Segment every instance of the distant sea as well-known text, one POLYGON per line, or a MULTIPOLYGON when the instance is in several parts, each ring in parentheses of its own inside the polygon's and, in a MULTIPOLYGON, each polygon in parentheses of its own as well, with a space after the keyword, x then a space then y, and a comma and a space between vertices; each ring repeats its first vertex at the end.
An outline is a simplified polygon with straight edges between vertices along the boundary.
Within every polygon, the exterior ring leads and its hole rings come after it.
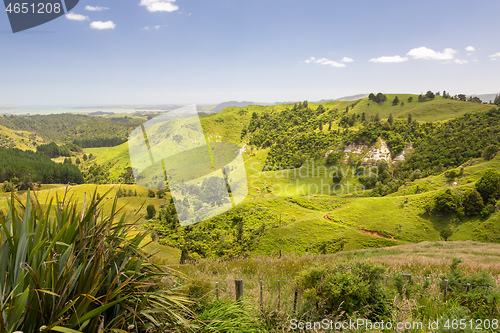
POLYGON ((149 112, 168 111, 180 106, 177 105, 143 106, 83 106, 75 105, 53 106, 5 106, 0 105, 0 114, 25 115, 45 115, 52 114, 71 113, 84 114, 101 111, 103 112, 124 113, 132 113, 140 111, 143 112, 149 112))

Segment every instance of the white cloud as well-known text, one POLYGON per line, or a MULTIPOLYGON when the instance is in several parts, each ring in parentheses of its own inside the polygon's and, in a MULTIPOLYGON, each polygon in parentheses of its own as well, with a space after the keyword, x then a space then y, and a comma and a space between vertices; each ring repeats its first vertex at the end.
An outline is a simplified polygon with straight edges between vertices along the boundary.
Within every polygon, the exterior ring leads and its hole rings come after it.
POLYGON ((341 60, 341 62, 348 63, 354 62, 355 61, 351 58, 347 57, 343 57, 341 60))
POLYGON ((154 26, 148 26, 144 27, 144 30, 154 30, 158 31, 165 27, 167 27, 167 25, 156 25, 154 26))
POLYGON ((488 57, 492 60, 496 60, 500 59, 500 52, 498 52, 496 53, 491 55, 488 57))
POLYGON ((100 11, 106 10, 110 9, 107 7, 97 6, 93 6, 87 5, 86 7, 85 5, 85 10, 90 11, 100 11))
POLYGON ((394 56, 384 56, 376 58, 369 59, 370 62, 377 63, 399 63, 408 61, 408 58, 406 57, 402 57, 398 55, 394 56))
POLYGON ((411 56, 415 59, 434 60, 453 60, 455 54, 459 51, 449 48, 445 48, 443 52, 438 52, 433 50, 426 47, 415 48, 410 50, 407 54, 407 56, 411 56))
POLYGON ((104 21, 94 21, 90 23, 90 28, 98 30, 100 30, 115 29, 116 25, 114 22, 110 21, 102 22, 104 21))
POLYGON ((89 20, 90 19, 86 16, 80 14, 76 14, 71 12, 65 15, 67 19, 75 21, 80 21, 80 22, 89 20))
POLYGON ((145 6, 149 12, 173 12, 179 9, 179 7, 178 6, 174 4, 175 0, 141 0, 140 2, 140 6, 145 6))
POLYGON ((464 49, 469 52, 474 52, 475 51, 475 47, 471 46, 468 46, 464 49))
POLYGON ((320 58, 318 59, 314 57, 310 57, 310 58, 304 61, 307 63, 313 63, 323 65, 327 65, 338 68, 346 67, 346 65, 342 63, 337 62, 326 58, 320 58))
POLYGON ((456 59, 452 62, 454 63, 459 64, 461 65, 469 63, 468 62, 468 60, 462 59, 464 60, 460 59, 456 59))

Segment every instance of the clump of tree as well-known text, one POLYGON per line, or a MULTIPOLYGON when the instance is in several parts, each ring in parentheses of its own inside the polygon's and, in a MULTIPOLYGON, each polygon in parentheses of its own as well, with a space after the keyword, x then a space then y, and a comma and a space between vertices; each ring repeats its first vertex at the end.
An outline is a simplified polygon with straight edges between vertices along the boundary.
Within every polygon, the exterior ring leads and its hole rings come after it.
POLYGON ((500 197, 500 173, 492 169, 488 169, 485 173, 481 178, 475 185, 475 188, 480 195, 483 201, 484 207, 481 213, 484 217, 494 212, 494 209, 496 202, 500 197))
POLYGON ((67 157, 71 156, 71 152, 70 151, 67 147, 61 146, 61 147, 56 144, 57 143, 52 142, 50 143, 37 146, 37 152, 48 156, 51 158, 55 158, 63 156, 67 157))
POLYGON ((117 198, 126 197, 135 197, 138 195, 136 190, 129 189, 128 192, 126 189, 122 189, 121 186, 117 191, 116 196, 117 198))
POLYGON ((70 164, 59 164, 54 162, 46 155, 29 151, 24 151, 14 148, 0 148, 0 183, 8 182, 14 184, 13 187, 19 190, 33 189, 36 184, 58 184, 73 183, 80 184, 84 182, 83 176, 80 170, 77 166, 70 164))
POLYGON ((500 173, 491 169, 486 171, 479 181, 478 180, 473 188, 468 190, 464 193, 457 190, 453 191, 449 189, 438 194, 434 198, 432 211, 437 214, 451 214, 456 213, 460 215, 473 216, 481 215, 484 218, 488 217, 494 210, 497 201, 500 197, 500 173))
POLYGON ((383 102, 387 101, 387 96, 380 92, 376 95, 372 93, 369 94, 368 99, 381 105, 383 104, 383 102))
POLYGON ((500 94, 498 95, 496 95, 494 99, 493 104, 498 105, 496 106, 500 106, 500 94))

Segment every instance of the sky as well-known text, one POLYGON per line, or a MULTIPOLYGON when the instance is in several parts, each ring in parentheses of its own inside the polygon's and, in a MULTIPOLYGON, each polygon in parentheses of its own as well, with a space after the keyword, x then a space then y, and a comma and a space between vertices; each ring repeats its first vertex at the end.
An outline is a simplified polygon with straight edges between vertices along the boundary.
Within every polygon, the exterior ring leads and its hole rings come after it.
POLYGON ((23 32, 12 33, 6 12, 0 12, 0 105, 107 105, 210 104, 233 100, 267 102, 332 99, 363 93, 421 93, 445 90, 452 94, 483 94, 500 92, 500 50, 498 16, 500 0, 463 1, 459 0, 421 1, 383 0, 81 0, 69 14, 48 23, 23 32))

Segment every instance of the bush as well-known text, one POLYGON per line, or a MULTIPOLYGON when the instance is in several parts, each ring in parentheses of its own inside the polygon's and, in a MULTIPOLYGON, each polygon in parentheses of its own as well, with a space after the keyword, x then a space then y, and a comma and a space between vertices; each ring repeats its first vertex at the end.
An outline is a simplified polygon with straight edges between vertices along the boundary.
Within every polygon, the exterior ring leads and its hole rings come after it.
POLYGON ((352 314, 356 312, 359 316, 365 316, 369 319, 374 320, 380 319, 387 315, 388 310, 385 295, 382 290, 382 277, 385 272, 385 268, 381 265, 370 262, 345 262, 333 266, 325 265, 314 267, 299 273, 296 281, 299 288, 303 290, 305 299, 307 303, 305 306, 306 310, 316 309, 316 315, 318 318, 328 314, 335 314, 337 311, 344 312, 348 315, 352 314))
POLYGON ((95 193, 82 213, 77 211, 77 203, 56 201, 53 205, 51 200, 45 208, 37 201, 31 201, 29 193, 25 206, 13 194, 8 206, 8 214, 0 214, 0 317, 9 320, 0 320, 0 332, 40 332, 77 330, 82 332, 115 331, 138 331, 165 332, 165 324, 174 330, 185 331, 190 327, 186 319, 192 316, 187 299, 174 293, 163 281, 164 276, 172 274, 150 262, 150 255, 143 254, 141 245, 147 234, 142 232, 136 233, 125 215, 119 218, 116 198, 108 216, 102 216, 102 202, 95 193))
POLYGON ((146 217, 147 219, 151 219, 155 217, 156 215, 156 209, 154 205, 151 204, 147 206, 147 213, 146 217))
POLYGON ((448 227, 443 229, 442 229, 440 233, 440 235, 445 241, 449 240, 447 239, 453 235, 453 231, 449 228, 448 227))
MULTIPOLYGON (((450 299, 455 300, 459 305, 464 307, 470 311, 474 317, 484 319, 489 318, 493 318, 498 314, 497 309, 497 305, 500 300, 500 293, 493 290, 488 290, 488 287, 496 287, 493 277, 488 272, 484 271, 480 273, 476 273, 471 276, 465 276, 459 271, 458 266, 462 261, 455 258, 450 266, 451 270, 450 275, 442 277, 443 280, 447 278, 449 282, 448 287, 450 299), (468 282, 471 286, 469 292, 466 292, 466 285, 468 282)), ((441 283, 441 287, 444 288, 444 283, 441 283)))
POLYGON ((500 174, 496 171, 492 169, 488 169, 485 173, 480 180, 476 182, 475 186, 477 190, 483 198, 483 203, 486 204, 491 200, 499 199, 500 193, 500 174))
POLYGON ((483 209, 484 205, 482 197, 476 189, 473 189, 466 194, 463 202, 463 206, 465 214, 469 216, 474 216, 480 214, 483 209))
POLYGON ((448 214, 452 213, 456 211, 459 205, 459 200, 449 189, 435 196, 434 201, 434 212, 437 213, 441 213, 448 214))

